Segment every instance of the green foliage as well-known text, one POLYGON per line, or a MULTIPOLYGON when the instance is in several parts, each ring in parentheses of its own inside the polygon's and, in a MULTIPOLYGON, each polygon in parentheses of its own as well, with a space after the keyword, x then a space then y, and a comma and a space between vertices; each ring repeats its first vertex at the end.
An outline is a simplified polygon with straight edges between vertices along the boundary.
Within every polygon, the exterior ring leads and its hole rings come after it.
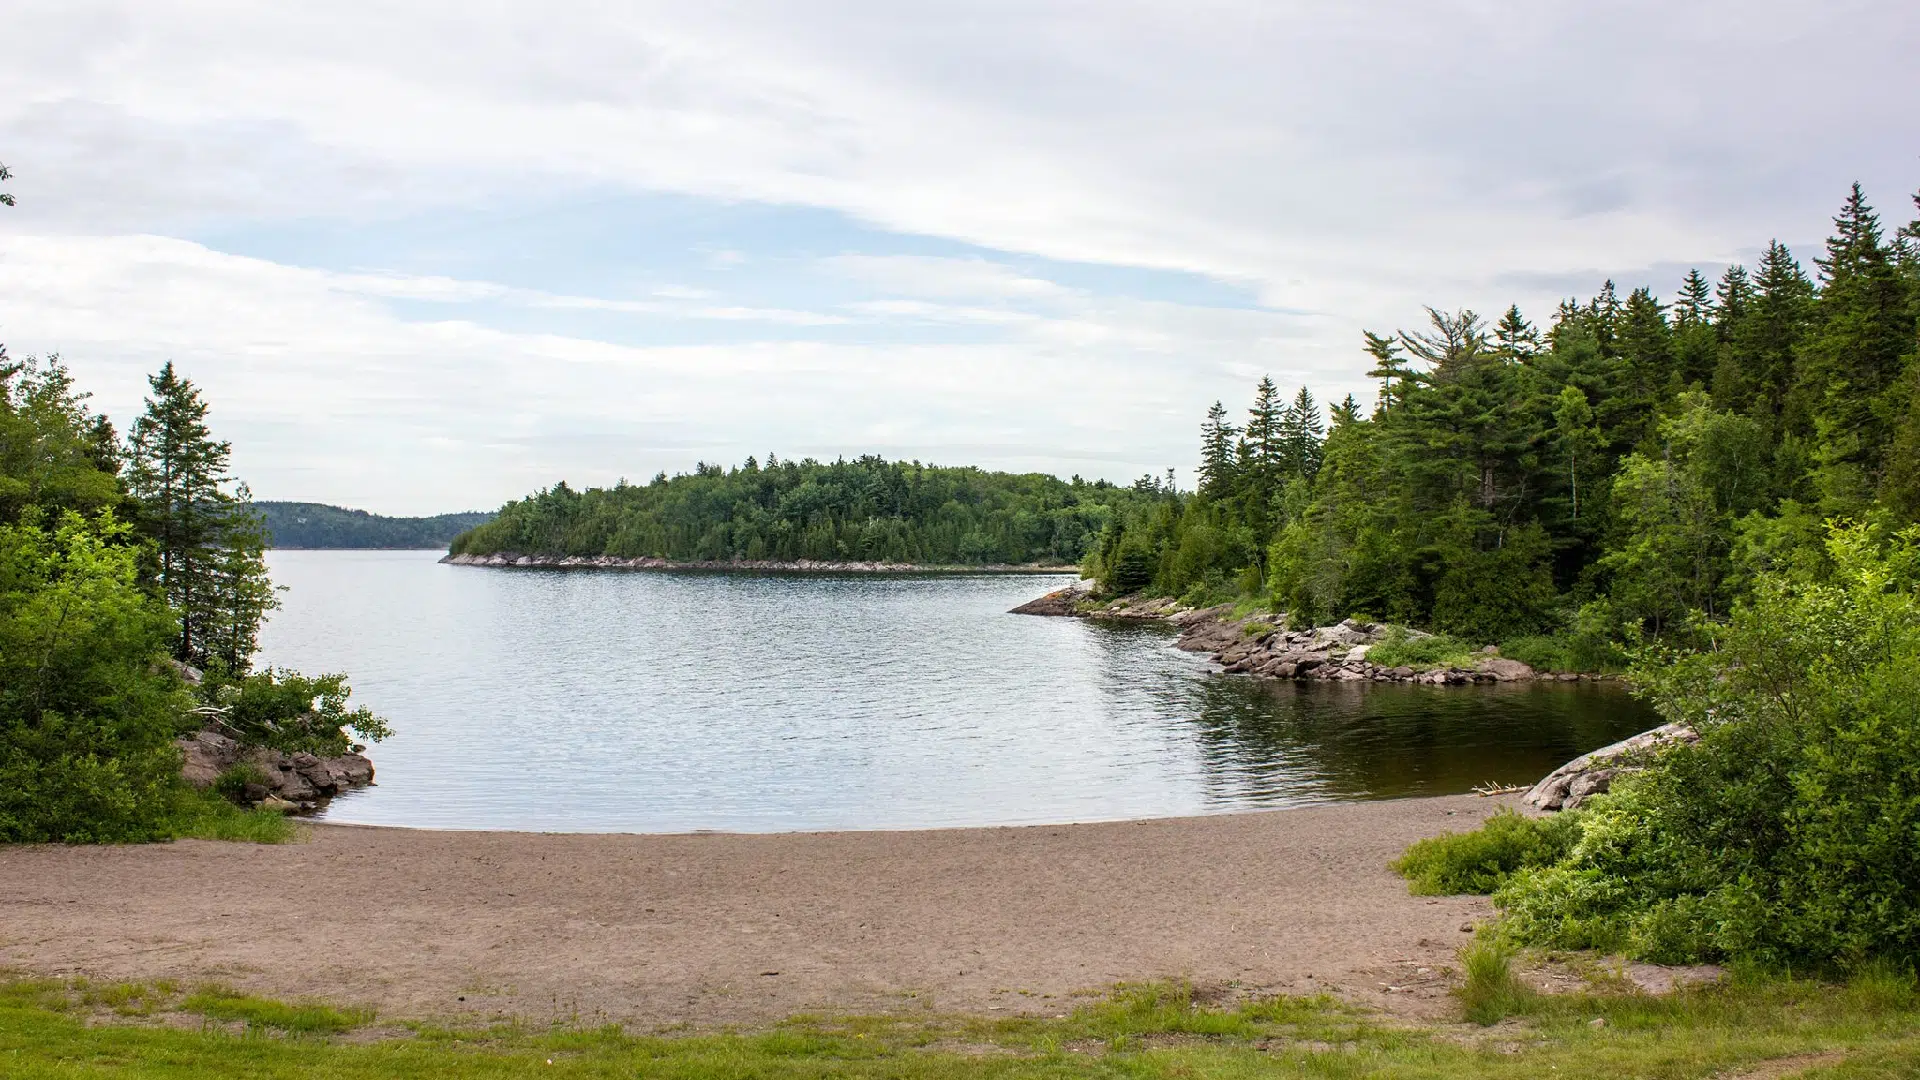
POLYGON ((1117 508, 1160 499, 1162 489, 1150 478, 1131 488, 1030 474, 1009 474, 861 458, 854 461, 748 462, 732 470, 703 465, 690 474, 579 492, 563 483, 502 508, 495 519, 458 536, 451 547, 456 554, 504 552, 662 558, 674 560, 879 560, 928 564, 1075 564, 1092 552, 1117 508))
POLYGON ((250 661, 264 614, 277 606, 261 554, 268 538, 243 486, 228 492, 231 444, 214 439, 206 420, 209 410, 198 389, 168 362, 149 381, 152 394, 131 432, 126 480, 143 529, 153 540, 155 581, 180 618, 175 657, 201 668, 216 663, 241 671, 250 661))
POLYGON ((1465 1020, 1487 1027, 1513 1015, 1531 1012, 1538 1002, 1539 993, 1520 981, 1512 971, 1513 952, 1511 947, 1493 938, 1474 941, 1461 953, 1464 983, 1456 992, 1462 1004, 1465 1020))
POLYGON ((1369 661, 1385 667, 1407 666, 1422 670, 1445 667, 1471 668, 1479 657, 1467 642, 1445 635, 1433 635, 1409 632, 1405 627, 1392 626, 1368 652, 1369 661))
POLYGON ((221 726, 241 742, 288 752, 309 752, 326 758, 347 752, 355 738, 378 742, 392 733, 388 725, 364 706, 349 708, 350 689, 345 674, 308 676, 289 670, 272 668, 236 677, 216 668, 209 672, 201 690, 209 703, 219 710, 221 726))
POLYGON ((1524 868, 1549 866, 1560 861, 1571 849, 1581 834, 1577 812, 1545 818, 1529 818, 1504 808, 1489 818, 1479 829, 1464 833, 1449 833, 1416 842, 1392 867, 1409 881, 1414 895, 1492 894, 1514 873, 1524 868))
POLYGON ((260 515, 272 547, 298 549, 427 549, 447 547, 455 537, 490 521, 495 515, 489 512, 463 512, 424 517, 390 517, 318 503, 260 501, 252 504, 260 515))
POLYGON ((1672 962, 1734 958, 1765 964, 1851 968, 1881 957, 1911 962, 1920 952, 1920 697, 1920 527, 1890 535, 1871 525, 1837 525, 1828 539, 1831 581, 1811 582, 1764 574, 1725 627, 1710 627, 1713 648, 1691 655, 1649 652, 1633 674, 1669 720, 1687 722, 1704 734, 1697 746, 1673 748, 1581 815, 1581 838, 1564 861, 1515 874, 1497 895, 1517 940, 1565 947, 1621 949, 1650 960, 1672 962))
POLYGON ((67 510, 52 529, 42 528, 35 512, 20 524, 0 526, 0 735, 0 841, 108 842, 153 839, 167 835, 166 820, 177 782, 178 754, 170 742, 189 699, 176 679, 159 668, 176 626, 168 608, 136 585, 136 549, 128 544, 130 530, 106 512, 91 521, 67 510))
POLYGON ((299 827, 282 812, 270 809, 240 807, 215 792, 201 792, 180 786, 167 825, 167 836, 231 842, 278 844, 291 842, 299 836, 299 827))
POLYGON ((214 780, 211 790, 232 802, 240 803, 245 801, 250 789, 258 789, 268 783, 268 778, 263 770, 250 763, 241 762, 231 766, 221 772, 214 780))

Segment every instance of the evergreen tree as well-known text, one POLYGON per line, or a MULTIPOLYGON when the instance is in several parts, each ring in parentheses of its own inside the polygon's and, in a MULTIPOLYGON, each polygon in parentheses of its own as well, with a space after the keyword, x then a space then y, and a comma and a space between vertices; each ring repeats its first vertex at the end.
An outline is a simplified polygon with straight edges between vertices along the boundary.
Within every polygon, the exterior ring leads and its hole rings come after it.
POLYGON ((1283 413, 1281 441, 1283 448, 1283 476, 1311 478, 1319 469, 1326 428, 1320 417, 1319 406, 1308 389, 1303 385, 1283 413))
POLYGON ((1803 402, 1793 400, 1797 351, 1806 333, 1812 314, 1814 288, 1790 250, 1776 240, 1770 243, 1754 278, 1754 296, 1749 309, 1736 328, 1732 346, 1740 364, 1739 387, 1731 404, 1734 408, 1778 421, 1785 431, 1806 435, 1809 422, 1803 402))
POLYGON ((1585 314, 1588 327, 1603 355, 1609 358, 1615 355, 1620 324, 1624 308, 1618 298, 1615 283, 1609 278, 1589 303, 1585 314))
POLYGON ((1682 386, 1703 390, 1712 385, 1718 358, 1718 336, 1714 323, 1716 313, 1713 302, 1712 287, 1697 269, 1692 269, 1683 281, 1679 296, 1672 310, 1674 375, 1682 386))
POLYGON ((1631 291, 1620 319, 1619 346, 1625 379, 1622 388, 1629 396, 1628 406, 1641 420, 1628 442, 1637 442, 1640 435, 1651 430, 1654 413, 1661 401, 1677 388, 1670 385, 1674 377, 1673 343, 1663 306, 1653 297, 1650 289, 1643 286, 1631 291))
POLYGON ((1825 256, 1816 260, 1822 280, 1815 327, 1803 346, 1799 388, 1811 420, 1822 489, 1832 511, 1851 512, 1872 497, 1880 479, 1882 461, 1895 424, 1898 403, 1889 399, 1914 341, 1915 316, 1907 288, 1883 240, 1879 220, 1856 182, 1834 222, 1835 234, 1827 241, 1825 256))
POLYGON ((1433 365, 1429 378, 1439 382, 1453 377, 1486 354, 1488 338, 1480 317, 1468 308, 1456 314, 1449 314, 1427 306, 1430 327, 1427 331, 1399 332, 1399 342, 1416 358, 1433 365))
POLYGON ((1675 330, 1685 331, 1710 325, 1714 314, 1711 286, 1697 268, 1690 269, 1682 284, 1679 296, 1673 307, 1675 330))
POLYGON ((1510 305, 1493 329, 1494 352, 1504 360, 1523 363, 1529 362, 1539 355, 1541 346, 1539 333, 1535 327, 1525 319, 1517 305, 1510 305))
POLYGON ((155 583, 181 619, 175 654, 183 662, 204 666, 217 660, 243 672, 264 607, 253 599, 266 587, 264 563, 257 558, 263 531, 256 515, 227 489, 231 444, 214 439, 206 419, 209 410, 198 389, 169 363, 148 380, 152 393, 129 436, 127 483, 139 512, 139 524, 155 543, 155 583), (259 608, 246 627, 239 625, 245 611, 259 608), (245 642, 246 656, 234 651, 245 642))
POLYGON ((1209 409, 1202 427, 1202 449, 1198 483, 1200 493, 1211 499, 1223 498, 1233 490, 1234 478, 1234 445, 1239 432, 1237 428, 1227 421, 1227 412, 1221 402, 1216 401, 1209 409))
POLYGON ((1369 377, 1382 380, 1377 407, 1382 410, 1392 408, 1404 395, 1408 381, 1417 377, 1406 366, 1399 342, 1393 337, 1380 335, 1364 330, 1365 352, 1374 359, 1374 365, 1367 373, 1369 377))
MULTIPOLYGON (((0 205, 11 207, 15 205, 15 197, 5 192, 0 192, 0 205)), ((7 166, 0 164, 0 183, 11 179, 13 174, 7 166)))

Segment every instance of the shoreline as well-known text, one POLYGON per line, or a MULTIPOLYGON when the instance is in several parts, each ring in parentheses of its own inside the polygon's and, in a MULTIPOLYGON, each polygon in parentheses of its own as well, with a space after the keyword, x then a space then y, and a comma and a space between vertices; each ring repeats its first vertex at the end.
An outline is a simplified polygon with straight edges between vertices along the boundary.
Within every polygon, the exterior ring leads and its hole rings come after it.
POLYGON ((1125 982, 1170 978, 1291 993, 1328 992, 1408 1016, 1450 1008, 1442 980, 1416 974, 1440 971, 1490 908, 1484 897, 1415 898, 1386 865, 1417 838, 1470 828, 1513 798, 1465 795, 1083 824, 816 833, 560 834, 415 829, 312 823, 302 841, 276 847, 202 841, 110 848, 35 846, 0 849, 0 967, 92 978, 228 982, 252 993, 369 1004, 388 1016, 544 1019, 576 1014, 650 1024, 762 1024, 804 1011, 1008 1014, 1063 1011, 1078 996, 1125 982))
POLYGON ((679 561, 650 557, 528 555, 509 552, 482 555, 449 553, 438 561, 447 565, 497 568, 671 571, 730 571, 734 572, 909 575, 922 574, 958 575, 973 574, 1017 575, 1079 575, 1079 566, 1052 566, 1037 564, 985 564, 981 565, 897 563, 882 561, 775 560, 711 560, 679 561))

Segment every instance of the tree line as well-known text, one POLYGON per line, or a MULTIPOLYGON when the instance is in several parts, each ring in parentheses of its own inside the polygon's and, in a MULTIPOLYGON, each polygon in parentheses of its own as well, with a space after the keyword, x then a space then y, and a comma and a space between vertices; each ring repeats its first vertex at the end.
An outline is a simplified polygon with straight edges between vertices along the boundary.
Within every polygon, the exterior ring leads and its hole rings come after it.
POLYGON ((781 460, 770 454, 764 466, 751 456, 737 468, 700 464, 693 472, 669 477, 663 472, 647 484, 576 490, 562 482, 502 508, 495 519, 455 538, 452 552, 656 557, 679 561, 750 560, 885 561, 924 564, 1077 564, 1120 512, 1171 496, 1172 482, 1147 476, 1129 486, 1036 474, 1013 474, 862 457, 851 461, 781 460))
POLYGON ((1369 412, 1349 397, 1329 409, 1327 427, 1306 388, 1289 402, 1265 379, 1241 424, 1216 402, 1202 425, 1198 491, 1119 514, 1098 541, 1088 567, 1112 591, 1149 590, 1203 602, 1251 595, 1313 622, 1354 615, 1393 620, 1490 643, 1530 635, 1552 635, 1593 663, 1617 642, 1682 633, 1699 618, 1722 619, 1759 573, 1785 567, 1815 578, 1830 572, 1823 522, 1837 518, 1899 524, 1920 519, 1920 220, 1888 232, 1856 183, 1846 197, 1811 271, 1776 240, 1752 269, 1732 265, 1713 283, 1695 269, 1665 301, 1644 285, 1622 296, 1610 280, 1592 298, 1563 300, 1542 330, 1513 305, 1491 324, 1475 312, 1428 309, 1425 327, 1362 338, 1379 396, 1369 412))

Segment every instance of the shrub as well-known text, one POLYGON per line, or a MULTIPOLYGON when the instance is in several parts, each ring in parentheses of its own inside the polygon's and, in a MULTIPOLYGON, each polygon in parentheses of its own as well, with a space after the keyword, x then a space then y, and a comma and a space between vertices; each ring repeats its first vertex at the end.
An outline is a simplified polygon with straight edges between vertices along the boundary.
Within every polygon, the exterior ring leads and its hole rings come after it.
POLYGON ((1568 854, 1579 834, 1578 813, 1569 813, 1547 818, 1528 818, 1504 807, 1473 832, 1451 833, 1418 841, 1392 867, 1410 881, 1410 889, 1415 895, 1492 894, 1518 869, 1551 865, 1568 854))
POLYGON ((1560 671, 1577 670, 1572 661, 1570 651, 1564 641, 1557 637, 1541 635, 1530 635, 1506 639, 1499 643, 1500 656, 1523 662, 1539 671, 1560 671))
POLYGON ((287 752, 305 751, 322 756, 334 756, 348 751, 354 737, 377 742, 392 733, 386 723, 365 707, 347 708, 351 691, 343 674, 306 676, 294 671, 271 668, 238 678, 218 672, 210 672, 202 692, 218 712, 221 724, 241 742, 287 752))
POLYGON ((91 520, 69 511, 46 529, 35 519, 0 528, 0 842, 123 842, 164 838, 178 779, 179 757, 171 741, 188 699, 178 680, 159 664, 177 628, 169 610, 136 585, 136 554, 127 529, 106 512, 91 520))
POLYGON ((1476 659, 1472 647, 1467 643, 1447 635, 1416 635, 1398 626, 1389 628, 1381 641, 1369 650, 1367 657, 1370 662, 1386 667, 1407 666, 1422 669, 1440 667, 1471 667, 1476 659))
POLYGON ((1698 745, 1673 747, 1582 814, 1578 843, 1558 865, 1517 872, 1496 895, 1516 939, 1545 946, 1622 948, 1641 958, 1670 962, 1734 958, 1769 965, 1850 969, 1880 958, 1907 962, 1920 955, 1920 712, 1920 527, 1887 538, 1870 526, 1836 525, 1828 536, 1833 579, 1812 584, 1765 573, 1706 652, 1682 657, 1648 652, 1635 668, 1635 679, 1669 721, 1687 721, 1703 734, 1698 745))

